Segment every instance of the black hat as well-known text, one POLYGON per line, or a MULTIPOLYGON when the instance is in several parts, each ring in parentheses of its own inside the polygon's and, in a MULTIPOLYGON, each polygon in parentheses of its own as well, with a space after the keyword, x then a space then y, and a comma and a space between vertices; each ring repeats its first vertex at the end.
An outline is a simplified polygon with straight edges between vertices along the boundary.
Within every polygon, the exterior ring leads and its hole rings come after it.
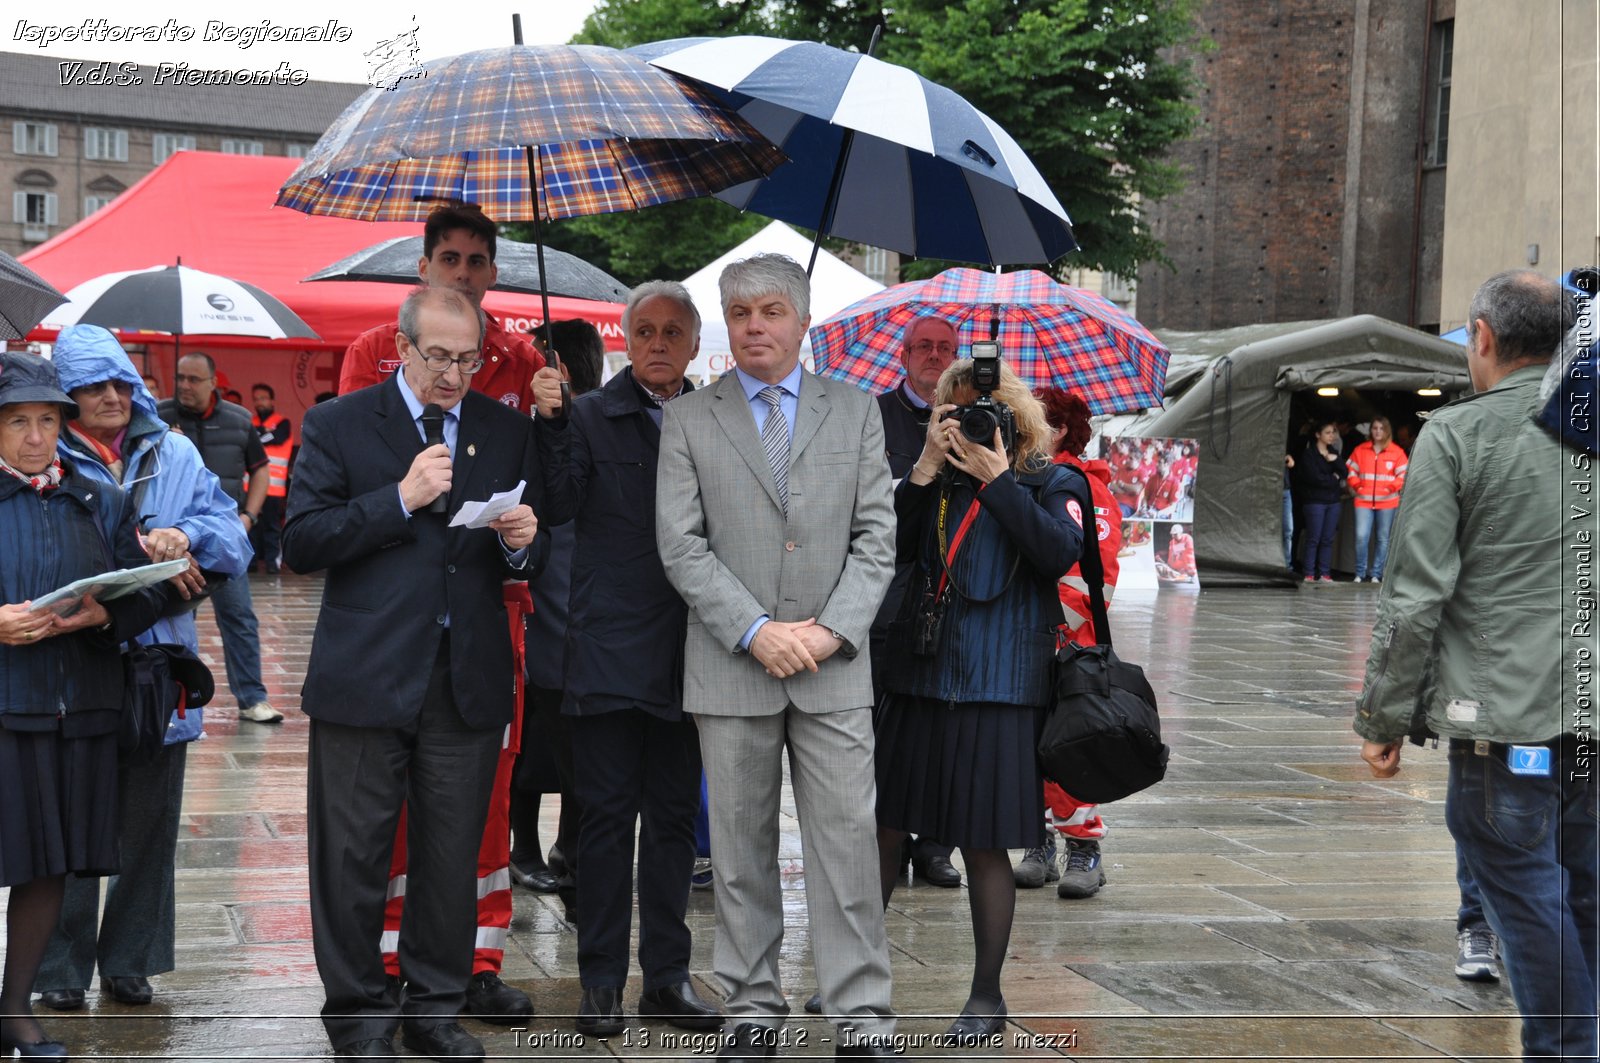
POLYGON ((174 681, 181 685, 185 695, 183 708, 187 709, 204 707, 213 699, 215 689, 213 676, 208 666, 183 645, 170 643, 158 643, 153 645, 164 652, 168 660, 169 672, 174 681))
POLYGON ((51 362, 39 356, 18 352, 0 352, 0 406, 32 402, 53 403, 63 406, 66 418, 75 419, 78 415, 78 407, 61 388, 55 367, 51 362))

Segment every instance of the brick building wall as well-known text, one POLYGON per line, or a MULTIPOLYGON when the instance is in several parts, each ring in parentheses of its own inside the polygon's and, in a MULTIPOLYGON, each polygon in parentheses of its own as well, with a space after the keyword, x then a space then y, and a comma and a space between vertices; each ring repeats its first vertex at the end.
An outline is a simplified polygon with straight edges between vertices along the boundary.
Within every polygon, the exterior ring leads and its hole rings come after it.
POLYGON ((1414 303, 1427 303, 1427 294, 1413 291, 1412 278, 1427 270, 1412 248, 1431 244, 1434 307, 1437 303, 1437 241, 1419 228, 1417 156, 1430 4, 1417 0, 1210 0, 1199 13, 1199 33, 1215 46, 1192 57, 1202 80, 1200 129, 1172 153, 1188 174, 1185 191, 1148 209, 1152 228, 1177 270, 1149 264, 1139 273, 1139 318, 1152 327, 1196 330, 1371 313, 1409 323, 1414 303))

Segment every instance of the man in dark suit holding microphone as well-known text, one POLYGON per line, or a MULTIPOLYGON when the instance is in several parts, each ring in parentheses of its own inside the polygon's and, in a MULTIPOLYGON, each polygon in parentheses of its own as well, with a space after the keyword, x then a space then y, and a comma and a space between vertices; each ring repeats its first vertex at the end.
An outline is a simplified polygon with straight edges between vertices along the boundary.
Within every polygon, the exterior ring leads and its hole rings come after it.
POLYGON ((537 532, 533 505, 541 492, 531 419, 469 390, 468 377, 482 366, 483 315, 464 295, 445 288, 413 292, 401 307, 397 347, 403 368, 392 379, 313 408, 305 420, 283 537, 284 558, 296 572, 328 571, 303 694, 303 710, 312 720, 307 790, 313 948, 326 992, 323 1021, 338 1056, 393 1056, 392 1035, 403 1017, 407 1047, 433 1058, 483 1058, 483 1046, 456 1022, 471 971, 476 923, 476 856, 502 736, 513 710, 512 649, 501 598, 501 580, 536 575, 547 542, 537 532), (398 947, 406 989, 399 1000, 388 989, 379 945, 391 848, 402 801, 407 804, 409 852, 406 913, 398 947), (526 480, 521 503, 483 528, 447 528, 447 514, 515 486, 526 480))

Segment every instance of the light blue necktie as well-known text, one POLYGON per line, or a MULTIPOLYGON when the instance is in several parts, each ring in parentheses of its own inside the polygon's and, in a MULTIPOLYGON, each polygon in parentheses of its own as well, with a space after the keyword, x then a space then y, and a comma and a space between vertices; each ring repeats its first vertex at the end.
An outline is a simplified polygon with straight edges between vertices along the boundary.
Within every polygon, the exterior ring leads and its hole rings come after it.
POLYGON ((762 444, 772 472, 780 501, 786 516, 788 500, 787 476, 790 444, 787 423, 781 408, 783 389, 769 385, 758 393, 758 397, 767 403, 770 408, 764 423, 761 436, 762 444))

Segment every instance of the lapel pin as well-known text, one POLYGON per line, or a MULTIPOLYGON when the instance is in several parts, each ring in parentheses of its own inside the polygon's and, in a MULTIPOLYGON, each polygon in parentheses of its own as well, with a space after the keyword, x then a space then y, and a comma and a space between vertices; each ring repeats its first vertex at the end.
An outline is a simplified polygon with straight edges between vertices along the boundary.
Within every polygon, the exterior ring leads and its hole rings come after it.
POLYGON ((475 444, 469 444, 467 449, 467 453, 469 457, 474 457, 476 453, 476 449, 475 444))

